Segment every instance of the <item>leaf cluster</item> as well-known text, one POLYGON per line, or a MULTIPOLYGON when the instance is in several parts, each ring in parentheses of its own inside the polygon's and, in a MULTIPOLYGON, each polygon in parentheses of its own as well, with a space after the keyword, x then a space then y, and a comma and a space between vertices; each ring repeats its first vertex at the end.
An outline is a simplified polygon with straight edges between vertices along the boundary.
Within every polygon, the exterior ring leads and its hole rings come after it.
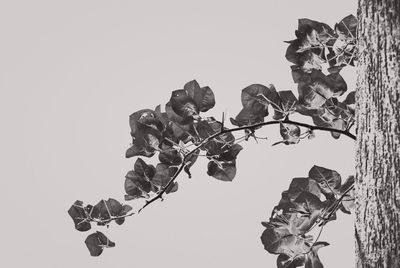
POLYGON ((330 221, 336 219, 336 211, 339 209, 346 213, 350 213, 354 205, 354 193, 353 189, 354 177, 349 177, 343 185, 341 182, 341 176, 336 171, 318 166, 313 166, 309 172, 308 177, 304 178, 294 178, 291 183, 288 190, 284 191, 281 199, 279 203, 273 210, 269 221, 261 223, 266 227, 261 237, 261 240, 266 250, 272 254, 279 254, 277 261, 278 268, 296 267, 305 265, 306 268, 323 267, 318 255, 319 248, 329 245, 328 243, 318 241, 318 238, 314 240, 312 235, 308 233, 317 226, 322 229, 325 224, 330 221))
MULTIPOLYGON (((289 44, 286 53, 287 60, 293 63, 291 67, 293 80, 298 85, 299 103, 297 110, 299 113, 311 117, 315 125, 323 127, 329 127, 341 130, 348 130, 354 125, 354 115, 355 91, 350 92, 344 100, 337 99, 347 91, 347 85, 340 73, 343 67, 348 66, 354 66, 357 56, 356 36, 357 20, 353 15, 349 15, 335 25, 334 30, 326 24, 308 19, 299 19, 298 28, 295 32, 297 39, 288 42, 289 44), (325 68, 329 74, 324 73, 325 68)), ((336 132, 332 132, 333 138, 339 138, 340 134, 336 132)))
MULTIPOLYGON (((146 202, 142 209, 164 195, 178 191, 177 176, 183 171, 191 178, 191 168, 200 156, 208 161, 206 174, 220 181, 232 181, 236 174, 236 163, 238 155, 243 148, 239 143, 253 138, 257 141, 256 130, 267 125, 279 125, 279 131, 282 139, 274 144, 294 145, 306 138, 314 138, 314 130, 329 131, 336 140, 343 134, 355 140, 355 136, 350 131, 354 123, 355 91, 345 94, 348 86, 339 72, 346 66, 354 66, 357 52, 356 41, 356 28, 357 22, 354 16, 349 15, 335 25, 333 29, 326 24, 308 19, 300 19, 295 40, 290 41, 285 56, 292 64, 291 68, 293 80, 297 85, 297 94, 290 90, 278 90, 272 85, 252 84, 241 90, 242 109, 235 117, 229 119, 234 128, 226 128, 224 114, 221 121, 205 114, 215 106, 215 95, 209 86, 201 87, 196 80, 189 81, 180 89, 172 91, 169 101, 152 109, 147 108, 136 111, 129 116, 130 135, 133 141, 125 154, 126 158, 137 157, 131 170, 126 173, 124 186, 126 201, 141 199, 146 202), (310 117, 313 125, 289 120, 293 114, 301 115, 310 117), (244 131, 244 136, 236 138, 232 132, 244 131), (142 158, 151 158, 151 162, 146 163, 142 158), (266 120, 269 115, 273 120, 266 120)), ((335 171, 314 165, 306 178, 294 178, 288 190, 283 192, 279 204, 275 207, 269 220, 262 223, 266 228, 261 237, 265 249, 272 254, 278 254, 277 267, 293 268, 304 265, 309 268, 322 267, 317 250, 329 244, 315 239, 308 233, 316 226, 323 228, 327 222, 335 219, 337 209, 349 214, 354 205, 353 189, 354 177, 349 177, 343 185, 340 175, 335 171)), ((121 225, 127 217, 132 215, 130 205, 122 205, 119 201, 110 198, 95 205, 84 205, 82 201, 76 201, 68 211, 78 231, 89 231, 92 227, 92 223, 102 226, 107 226, 113 221, 121 225)), ((100 232, 95 232, 88 236, 85 242, 92 256, 99 256, 105 247, 112 247, 116 245, 100 232)))
MULTIPOLYGON (((133 214, 128 214, 132 209, 132 207, 128 205, 124 205, 114 199, 110 198, 107 200, 101 200, 94 206, 89 204, 85 206, 82 201, 78 200, 71 206, 68 212, 74 223, 75 229, 82 232, 89 231, 92 227, 92 223, 95 223, 100 226, 108 226, 113 220, 119 225, 124 223, 126 217, 133 214)), ((85 241, 86 246, 88 247, 89 251, 92 256, 99 256, 105 247, 113 247, 116 245, 108 239, 102 232, 96 232, 89 235, 85 241)))

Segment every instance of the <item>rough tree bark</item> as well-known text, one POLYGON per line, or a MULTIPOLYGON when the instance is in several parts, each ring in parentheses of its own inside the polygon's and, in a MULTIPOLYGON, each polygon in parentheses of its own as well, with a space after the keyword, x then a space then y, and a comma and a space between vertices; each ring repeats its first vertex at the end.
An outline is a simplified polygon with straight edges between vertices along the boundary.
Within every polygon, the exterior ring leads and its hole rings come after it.
POLYGON ((400 268, 400 262, 400 0, 359 0, 358 17, 358 27, 359 61, 357 71, 357 111, 356 119, 357 123, 356 178, 356 259, 357 267, 385 267, 400 268))

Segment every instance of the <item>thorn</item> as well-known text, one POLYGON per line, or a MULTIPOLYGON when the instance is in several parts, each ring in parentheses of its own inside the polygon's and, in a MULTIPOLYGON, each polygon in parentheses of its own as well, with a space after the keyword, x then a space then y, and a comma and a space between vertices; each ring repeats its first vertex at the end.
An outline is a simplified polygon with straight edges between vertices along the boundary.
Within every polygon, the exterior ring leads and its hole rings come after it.
POLYGON ((284 141, 278 141, 280 142, 275 142, 275 143, 271 145, 272 146, 270 147, 275 146, 279 144, 284 143, 284 141))

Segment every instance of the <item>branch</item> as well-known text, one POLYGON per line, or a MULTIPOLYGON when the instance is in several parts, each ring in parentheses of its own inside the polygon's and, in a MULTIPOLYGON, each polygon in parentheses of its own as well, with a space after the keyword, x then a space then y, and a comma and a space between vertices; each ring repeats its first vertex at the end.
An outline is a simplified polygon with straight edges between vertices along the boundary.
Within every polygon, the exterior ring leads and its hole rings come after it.
POLYGON ((186 162, 192 154, 196 151, 201 147, 211 140, 220 136, 226 133, 230 133, 239 131, 244 130, 254 130, 261 127, 269 125, 276 125, 282 123, 294 125, 307 128, 310 130, 317 130, 330 132, 334 132, 342 134, 356 141, 356 137, 347 130, 342 130, 325 127, 317 126, 290 120, 288 119, 283 120, 269 121, 230 129, 225 129, 221 128, 221 130, 205 139, 201 142, 193 149, 183 157, 182 163, 174 175, 165 187, 154 197, 146 202, 145 205, 137 212, 139 213, 145 208, 152 203, 159 199, 163 200, 162 196, 166 191, 171 186, 187 164, 186 162))

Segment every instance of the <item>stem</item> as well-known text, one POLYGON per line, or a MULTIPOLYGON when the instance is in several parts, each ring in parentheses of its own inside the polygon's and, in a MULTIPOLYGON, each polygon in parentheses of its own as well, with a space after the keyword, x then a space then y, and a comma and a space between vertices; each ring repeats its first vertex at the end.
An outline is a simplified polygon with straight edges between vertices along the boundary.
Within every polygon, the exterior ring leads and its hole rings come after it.
POLYGON ((209 141, 222 135, 222 134, 235 132, 243 130, 254 130, 261 127, 269 125, 276 125, 282 123, 294 125, 307 128, 310 130, 318 130, 323 131, 334 132, 342 134, 356 141, 356 137, 348 131, 346 130, 333 129, 333 128, 317 126, 290 120, 285 118, 284 120, 280 120, 263 122, 255 124, 243 126, 235 128, 229 129, 225 129, 221 128, 221 130, 205 139, 197 145, 197 146, 184 156, 182 163, 179 167, 177 171, 165 187, 163 187, 161 191, 154 197, 146 202, 145 205, 137 212, 139 213, 146 207, 155 201, 162 198, 163 195, 170 186, 171 186, 187 164, 186 161, 193 153, 209 141))

